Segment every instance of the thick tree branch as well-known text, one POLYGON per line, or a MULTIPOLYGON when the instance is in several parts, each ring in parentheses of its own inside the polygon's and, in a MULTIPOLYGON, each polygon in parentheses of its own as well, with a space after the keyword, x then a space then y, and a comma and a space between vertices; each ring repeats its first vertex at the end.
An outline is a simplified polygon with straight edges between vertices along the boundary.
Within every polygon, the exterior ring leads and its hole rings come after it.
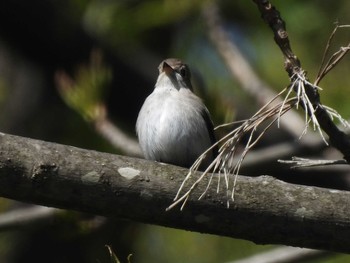
POLYGON ((183 229, 251 240, 261 244, 281 244, 330 250, 342 252, 350 252, 350 212, 349 208, 350 192, 289 184, 267 176, 255 178, 239 176, 235 196, 235 201, 230 208, 226 207, 226 190, 217 194, 215 190, 209 189, 205 198, 200 201, 195 200, 207 185, 205 181, 196 189, 182 212, 175 209, 165 213, 165 208, 170 205, 187 171, 183 168, 132 158, 93 151, 9 135, 0 134, 0 195, 21 201, 60 208, 76 210, 105 216, 118 217, 148 223, 183 229))

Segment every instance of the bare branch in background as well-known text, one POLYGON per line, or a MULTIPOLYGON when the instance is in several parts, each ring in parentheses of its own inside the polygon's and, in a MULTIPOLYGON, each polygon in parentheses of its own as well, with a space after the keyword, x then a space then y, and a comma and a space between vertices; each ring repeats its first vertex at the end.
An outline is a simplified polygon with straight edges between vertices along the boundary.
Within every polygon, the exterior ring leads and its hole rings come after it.
POLYGON ((290 167, 293 168, 311 167, 316 166, 335 165, 348 165, 347 161, 345 160, 312 160, 304 158, 296 157, 292 157, 292 160, 277 160, 281 163, 289 164, 293 164, 294 165, 290 167))
MULTIPOLYGON (((239 49, 228 35, 222 24, 217 5, 212 0, 209 4, 204 5, 202 12, 204 19, 203 19, 207 24, 209 37, 224 61, 233 76, 241 85, 241 87, 253 97, 254 97, 261 107, 265 105, 278 94, 270 87, 259 78, 249 64, 249 63, 239 49)), ((301 132, 304 128, 304 123, 300 116, 295 111, 290 111, 288 114, 288 118, 280 119, 281 126, 294 137, 298 138, 301 132)), ((280 102, 282 101, 279 97, 275 102, 280 102)))
POLYGON ((104 108, 99 116, 95 119, 93 123, 95 128, 97 132, 115 147, 120 150, 125 154, 129 156, 138 157, 142 156, 140 147, 138 141, 134 138, 132 138, 124 132, 109 119, 106 112, 105 107, 104 108))
MULTIPOLYGON (((0 231, 19 230, 27 229, 33 227, 40 226, 40 228, 43 224, 48 225, 57 224, 57 219, 61 217, 64 221, 66 211, 59 209, 50 207, 35 205, 23 205, 7 212, 0 213, 0 231)), ((90 215, 87 216, 82 214, 80 220, 89 221, 89 228, 97 228, 106 222, 106 218, 98 216, 90 215)))
POLYGON ((281 247, 274 249, 251 256, 243 259, 237 260, 230 262, 226 263, 298 263, 303 262, 307 260, 312 260, 326 257, 332 255, 332 254, 326 251, 317 250, 291 247, 281 247))
POLYGON ((30 225, 37 225, 52 220, 60 211, 59 209, 41 206, 29 206, 31 207, 18 208, 14 210, 3 213, 0 214, 0 231, 9 230, 17 230, 22 227, 30 225))

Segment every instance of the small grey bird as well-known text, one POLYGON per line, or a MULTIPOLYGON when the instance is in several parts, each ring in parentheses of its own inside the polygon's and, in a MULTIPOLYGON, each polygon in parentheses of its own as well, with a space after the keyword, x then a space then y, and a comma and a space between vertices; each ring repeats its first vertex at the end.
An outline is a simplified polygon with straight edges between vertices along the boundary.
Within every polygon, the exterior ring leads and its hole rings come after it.
MULTIPOLYGON (((216 142, 213 129, 213 124, 208 110, 199 97, 192 92, 192 86, 190 80, 191 74, 188 66, 178 59, 170 58, 161 62, 159 66, 159 75, 154 90, 146 99, 139 113, 136 125, 136 130, 141 148, 146 159, 173 164, 184 167, 190 167, 199 156, 207 149, 216 142)), ((217 148, 208 155, 201 167, 204 168, 208 166, 216 154, 217 148)))

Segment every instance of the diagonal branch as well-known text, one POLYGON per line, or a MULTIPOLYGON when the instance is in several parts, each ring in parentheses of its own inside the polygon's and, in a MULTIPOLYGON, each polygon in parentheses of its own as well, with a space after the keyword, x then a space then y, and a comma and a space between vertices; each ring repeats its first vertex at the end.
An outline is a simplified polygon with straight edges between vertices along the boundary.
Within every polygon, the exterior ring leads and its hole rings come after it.
MULTIPOLYGON (((249 94, 255 98, 259 106, 262 107, 265 105, 277 95, 271 88, 258 77, 236 44, 230 39, 228 34, 225 30, 219 14, 218 6, 213 1, 203 6, 202 14, 203 19, 206 23, 208 28, 208 34, 211 41, 224 61, 232 75, 240 84, 243 89, 249 94)), ((304 126, 302 119, 295 111, 289 111, 288 115, 288 119, 281 119, 281 126, 294 137, 298 138, 304 126)), ((276 102, 281 102, 281 98, 276 98, 276 102)))
MULTIPOLYGON (((291 84, 298 80, 299 76, 304 76, 305 71, 301 68, 301 64, 299 60, 292 50, 290 44, 284 21, 282 19, 277 9, 267 0, 252 0, 256 3, 264 21, 270 26, 274 34, 274 39, 277 45, 278 45, 284 56, 285 68, 291 80, 291 84)), ((310 107, 304 108, 310 114, 315 116, 320 127, 329 137, 331 145, 340 151, 343 155, 345 160, 350 164, 350 138, 333 123, 332 119, 327 110, 321 103, 317 87, 311 84, 305 77, 304 88, 305 86, 305 92, 314 110, 310 110, 310 107)))
MULTIPOLYGON (((285 30, 285 23, 280 17, 279 12, 267 1, 256 1, 263 16, 275 33, 275 40, 281 49, 285 57, 285 67, 290 77, 290 82, 289 86, 276 95, 269 101, 254 115, 247 120, 241 122, 241 125, 222 138, 214 145, 208 149, 194 162, 180 187, 172 205, 167 208, 171 209, 177 205, 182 203, 181 210, 183 209, 190 196, 206 176, 210 178, 206 187, 199 200, 206 194, 212 183, 213 173, 223 174, 224 184, 226 188, 227 197, 227 207, 230 203, 230 199, 234 202, 234 196, 238 175, 242 164, 247 154, 257 143, 265 133, 275 122, 280 123, 282 122, 281 116, 290 111, 291 109, 300 105, 305 110, 305 128, 300 137, 305 135, 310 124, 312 124, 315 131, 318 131, 326 145, 329 145, 323 134, 323 130, 329 135, 331 143, 344 154, 345 158, 350 158, 350 139, 341 131, 337 127, 333 122, 333 118, 339 119, 345 127, 349 127, 348 123, 334 110, 320 103, 318 90, 321 88, 309 82, 306 76, 306 72, 301 68, 299 59, 292 52, 287 34, 285 30), (187 186, 189 179, 195 177, 194 175, 210 150, 217 144, 221 144, 217 156, 202 174, 188 188, 187 186), (248 140, 245 145, 243 151, 238 151, 238 146, 244 136, 248 136, 248 140), (280 100, 279 96, 286 92, 284 100, 280 100), (296 94, 296 97, 289 98, 293 90, 296 94), (265 125, 261 131, 257 131, 263 124, 265 125), (342 143, 342 139, 346 139, 348 144, 342 143), (334 129, 331 133, 329 129, 334 129), (231 178, 233 174, 233 181, 231 178)), ((222 28, 222 26, 218 26, 219 18, 216 12, 211 9, 209 4, 203 11, 209 26, 212 38, 226 60, 240 61, 240 63, 228 63, 232 68, 233 73, 242 65, 244 73, 250 75, 254 78, 247 64, 239 55, 237 48, 231 43, 222 28)), ((268 97, 265 93, 265 88, 262 88, 264 95, 264 100, 268 97)), ((220 186, 220 180, 218 180, 217 192, 219 192, 220 186)), ((348 163, 350 159, 346 159, 348 163)))

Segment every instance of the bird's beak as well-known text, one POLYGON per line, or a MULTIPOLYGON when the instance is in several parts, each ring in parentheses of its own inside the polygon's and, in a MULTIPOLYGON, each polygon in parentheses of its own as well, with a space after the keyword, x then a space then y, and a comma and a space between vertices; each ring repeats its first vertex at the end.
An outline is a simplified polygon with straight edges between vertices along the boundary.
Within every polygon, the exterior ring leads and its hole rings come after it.
POLYGON ((162 68, 162 72, 165 72, 166 75, 169 75, 174 71, 172 67, 170 66, 165 62, 163 62, 162 68))

